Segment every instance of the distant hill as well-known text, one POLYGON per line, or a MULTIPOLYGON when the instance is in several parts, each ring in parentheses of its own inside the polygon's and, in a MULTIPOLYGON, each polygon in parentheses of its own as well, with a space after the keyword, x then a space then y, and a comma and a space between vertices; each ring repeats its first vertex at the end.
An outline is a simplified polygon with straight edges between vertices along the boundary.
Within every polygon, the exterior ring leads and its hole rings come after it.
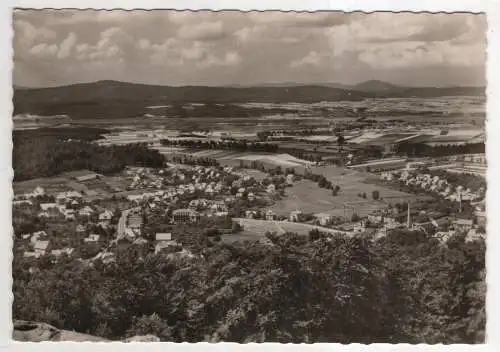
POLYGON ((135 117, 145 115, 148 105, 179 104, 191 102, 214 103, 261 102, 276 103, 285 103, 289 102, 306 103, 325 101, 352 101, 378 97, 435 97, 455 95, 485 95, 484 88, 469 87, 431 88, 408 88, 395 86, 381 81, 369 81, 361 83, 348 89, 342 85, 334 87, 322 85, 298 85, 282 86, 232 87, 187 86, 177 87, 140 84, 106 80, 102 81, 47 88, 14 88, 13 102, 14 106, 14 115, 21 114, 30 114, 43 116, 60 115, 67 115, 73 118, 96 118, 135 117))
POLYGON ((367 92, 376 92, 395 91, 403 88, 392 84, 387 82, 385 82, 378 80, 370 80, 354 85, 352 89, 357 90, 367 92))

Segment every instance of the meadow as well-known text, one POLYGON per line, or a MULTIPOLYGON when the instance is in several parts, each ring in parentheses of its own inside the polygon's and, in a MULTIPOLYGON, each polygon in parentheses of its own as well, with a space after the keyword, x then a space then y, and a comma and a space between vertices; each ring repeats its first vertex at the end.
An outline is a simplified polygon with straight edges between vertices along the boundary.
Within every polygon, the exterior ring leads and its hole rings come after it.
POLYGON ((338 167, 311 168, 312 172, 323 174, 326 178, 334 184, 340 186, 340 191, 337 196, 333 196, 331 191, 321 188, 315 183, 309 180, 303 180, 296 182, 285 190, 285 197, 274 204, 271 209, 279 215, 287 216, 293 211, 297 209, 315 214, 319 213, 323 213, 336 216, 351 216, 354 212, 361 216, 365 216, 378 209, 382 209, 386 207, 388 203, 393 204, 410 199, 425 198, 423 197, 407 193, 370 183, 371 179, 375 176, 338 167), (381 199, 375 200, 372 197, 372 191, 378 191, 381 199), (366 192, 366 200, 359 195, 366 192))

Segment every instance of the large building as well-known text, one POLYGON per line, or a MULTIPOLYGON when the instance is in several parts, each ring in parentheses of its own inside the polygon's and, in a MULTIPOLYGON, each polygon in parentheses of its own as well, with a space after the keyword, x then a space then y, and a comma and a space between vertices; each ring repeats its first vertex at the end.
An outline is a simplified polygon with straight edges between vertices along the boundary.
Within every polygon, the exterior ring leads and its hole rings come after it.
POLYGON ((198 212, 191 209, 178 209, 173 212, 172 217, 173 215, 173 221, 176 223, 191 223, 199 221, 200 217, 200 215, 198 212))

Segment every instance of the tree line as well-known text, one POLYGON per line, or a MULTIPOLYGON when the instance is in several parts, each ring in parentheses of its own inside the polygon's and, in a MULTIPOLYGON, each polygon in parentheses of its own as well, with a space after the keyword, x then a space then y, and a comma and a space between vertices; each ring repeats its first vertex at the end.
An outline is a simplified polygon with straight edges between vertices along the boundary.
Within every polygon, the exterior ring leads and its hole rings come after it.
POLYGON ((403 155, 413 157, 438 157, 455 155, 462 154, 472 154, 485 153, 485 143, 474 143, 462 145, 457 145, 453 144, 432 146, 422 143, 402 143, 396 145, 395 152, 399 155, 403 155))
POLYGON ((178 146, 186 148, 201 149, 217 149, 241 151, 263 152, 274 153, 278 151, 278 145, 267 143, 252 142, 245 140, 213 140, 185 139, 181 140, 161 139, 160 142, 162 146, 178 146))

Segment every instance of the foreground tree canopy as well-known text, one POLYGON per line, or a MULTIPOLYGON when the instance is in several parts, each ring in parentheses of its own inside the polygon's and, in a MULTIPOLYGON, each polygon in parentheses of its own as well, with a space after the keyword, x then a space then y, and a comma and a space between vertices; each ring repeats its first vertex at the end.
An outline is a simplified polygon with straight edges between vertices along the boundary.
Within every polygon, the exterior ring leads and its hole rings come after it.
POLYGON ((273 245, 254 243, 230 244, 219 243, 197 250, 194 258, 171 257, 167 254, 143 256, 132 246, 126 251, 122 251, 116 263, 105 266, 97 262, 92 267, 68 258, 55 264, 43 259, 36 264, 38 272, 29 271, 31 264, 20 255, 14 256, 13 271, 13 318, 46 322, 62 329, 78 331, 113 339, 136 335, 153 334, 165 341, 299 342, 386 343, 476 343, 484 341, 485 319, 485 244, 483 240, 467 242, 463 235, 457 235, 444 245, 420 232, 397 231, 377 241, 362 237, 344 238, 313 234, 308 238, 289 233, 281 236, 267 235, 273 245))

